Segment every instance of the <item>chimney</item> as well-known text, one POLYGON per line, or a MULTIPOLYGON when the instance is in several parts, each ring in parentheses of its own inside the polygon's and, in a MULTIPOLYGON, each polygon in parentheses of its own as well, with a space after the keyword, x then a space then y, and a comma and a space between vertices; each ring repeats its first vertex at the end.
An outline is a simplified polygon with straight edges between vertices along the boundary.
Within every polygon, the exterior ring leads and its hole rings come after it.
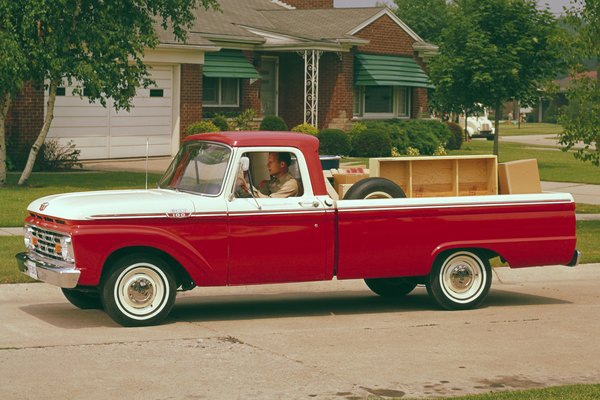
POLYGON ((334 0, 282 0, 280 1, 298 9, 330 9, 334 8, 334 0))

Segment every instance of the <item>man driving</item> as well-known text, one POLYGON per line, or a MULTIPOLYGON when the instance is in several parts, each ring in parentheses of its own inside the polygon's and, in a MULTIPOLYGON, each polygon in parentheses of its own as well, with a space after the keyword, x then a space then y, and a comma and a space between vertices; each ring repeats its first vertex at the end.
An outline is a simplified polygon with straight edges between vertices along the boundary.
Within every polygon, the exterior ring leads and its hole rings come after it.
MULTIPOLYGON (((264 198, 286 198, 298 195, 298 184, 295 178, 289 172, 289 167, 291 163, 291 155, 287 152, 271 152, 268 156, 267 168, 271 177, 268 181, 264 180, 258 185, 258 189, 252 188, 255 197, 264 198)), ((245 180, 241 180, 240 187, 246 193, 250 194, 248 185, 245 180)))

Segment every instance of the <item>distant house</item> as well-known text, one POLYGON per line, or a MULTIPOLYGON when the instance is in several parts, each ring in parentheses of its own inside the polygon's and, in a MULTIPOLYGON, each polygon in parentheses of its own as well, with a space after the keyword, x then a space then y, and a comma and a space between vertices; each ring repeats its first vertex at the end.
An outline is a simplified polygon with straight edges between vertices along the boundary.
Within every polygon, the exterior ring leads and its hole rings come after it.
MULTIPOLYGON (((280 115, 290 127, 305 122, 318 126, 347 129, 357 119, 417 118, 427 110, 427 60, 437 51, 437 47, 425 42, 407 26, 388 8, 333 8, 333 0, 220 0, 221 11, 197 11, 196 25, 189 31, 187 43, 177 42, 172 34, 158 28, 160 46, 145 53, 144 60, 150 68, 157 86, 138 90, 130 112, 104 108, 73 95, 71 87, 60 88, 55 116, 49 136, 64 141, 73 140, 81 152, 81 159, 102 159, 143 156, 146 151, 146 137, 150 145, 150 155, 173 155, 178 149, 181 136, 188 125, 214 113, 236 113, 252 107, 262 115, 280 115)), ((15 102, 9 122, 9 132, 19 136, 19 140, 32 142, 41 127, 44 114, 44 91, 28 87, 15 102)))

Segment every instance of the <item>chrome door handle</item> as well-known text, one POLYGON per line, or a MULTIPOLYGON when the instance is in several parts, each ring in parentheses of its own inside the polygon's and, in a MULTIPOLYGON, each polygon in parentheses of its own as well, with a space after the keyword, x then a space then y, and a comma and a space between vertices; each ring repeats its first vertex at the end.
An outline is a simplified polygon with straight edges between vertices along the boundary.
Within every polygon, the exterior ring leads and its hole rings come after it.
POLYGON ((312 201, 304 201, 297 203, 302 207, 308 208, 311 207, 318 208, 320 205, 320 203, 316 200, 312 201))

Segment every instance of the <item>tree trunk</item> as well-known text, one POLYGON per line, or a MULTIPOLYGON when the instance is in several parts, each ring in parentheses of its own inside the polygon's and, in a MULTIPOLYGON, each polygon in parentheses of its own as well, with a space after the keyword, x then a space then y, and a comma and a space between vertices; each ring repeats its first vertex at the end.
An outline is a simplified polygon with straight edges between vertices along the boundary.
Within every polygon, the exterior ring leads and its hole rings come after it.
POLYGON ((50 81, 49 94, 47 105, 47 110, 43 125, 37 139, 31 148, 27 162, 17 185, 25 185, 31 174, 36 159, 41 148, 44 143, 54 116, 54 107, 58 85, 60 81, 56 80, 50 81))
POLYGON ((4 97, 0 99, 0 187, 6 186, 6 162, 7 158, 6 145, 6 118, 8 114, 8 110, 10 106, 11 100, 11 96, 7 93, 4 97))
POLYGON ((466 109, 465 110, 465 117, 464 138, 464 142, 466 142, 470 141, 470 138, 468 132, 468 115, 466 109))
POLYGON ((497 103, 495 109, 494 123, 495 129, 493 152, 494 155, 499 156, 499 123, 501 111, 501 103, 497 103))

